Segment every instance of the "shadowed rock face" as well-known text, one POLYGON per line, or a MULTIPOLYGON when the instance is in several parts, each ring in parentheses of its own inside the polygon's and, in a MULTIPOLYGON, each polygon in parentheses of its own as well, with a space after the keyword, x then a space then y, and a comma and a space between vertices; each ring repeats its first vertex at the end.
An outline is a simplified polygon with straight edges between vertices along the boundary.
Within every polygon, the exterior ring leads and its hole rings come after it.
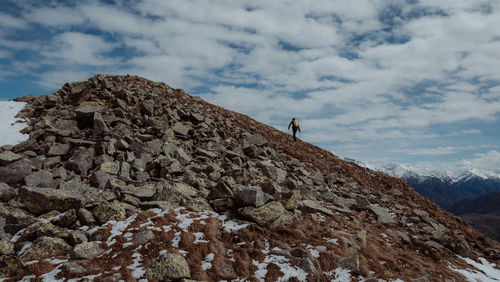
POLYGON ((82 278, 90 275, 111 280, 151 279, 155 280, 188 279, 213 281, 238 279, 330 281, 345 270, 353 277, 362 278, 395 279, 464 280, 460 274, 451 270, 450 265, 458 269, 469 268, 456 255, 472 258, 483 257, 495 262, 499 260, 499 244, 481 235, 467 223, 449 214, 416 193, 404 181, 345 162, 328 152, 302 141, 294 142, 290 136, 242 115, 209 104, 178 89, 133 76, 97 75, 84 82, 69 83, 53 94, 26 98, 28 104, 19 115, 26 117, 30 139, 17 145, 0 148, 0 277, 10 277, 18 280, 27 275, 40 276, 57 268, 57 278, 82 278))

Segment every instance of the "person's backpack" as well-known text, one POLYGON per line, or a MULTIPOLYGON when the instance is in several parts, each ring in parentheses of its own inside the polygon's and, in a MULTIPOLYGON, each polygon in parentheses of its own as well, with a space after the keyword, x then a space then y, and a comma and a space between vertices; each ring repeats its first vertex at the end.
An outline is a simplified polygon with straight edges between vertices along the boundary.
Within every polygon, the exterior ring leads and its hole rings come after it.
POLYGON ((293 120, 293 126, 294 128, 298 128, 299 126, 299 124, 297 120, 293 120))

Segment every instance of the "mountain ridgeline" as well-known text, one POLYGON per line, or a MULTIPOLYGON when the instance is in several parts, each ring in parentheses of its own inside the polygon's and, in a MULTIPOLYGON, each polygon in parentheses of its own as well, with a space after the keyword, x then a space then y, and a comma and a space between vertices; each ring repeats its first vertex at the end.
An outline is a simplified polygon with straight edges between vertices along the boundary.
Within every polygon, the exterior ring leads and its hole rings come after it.
POLYGON ((465 281, 462 270, 474 268, 464 260, 483 258, 498 265, 500 258, 499 243, 482 235, 467 222, 446 212, 414 191, 405 181, 347 162, 320 148, 299 140, 295 143, 291 136, 243 115, 210 104, 181 90, 134 76, 95 75, 87 81, 68 83, 55 93, 38 97, 26 96, 17 100, 28 103, 18 116, 26 120, 29 139, 13 146, 3 146, 0 150, 0 277, 8 280, 33 279, 84 279, 105 281, 132 280, 175 281, 186 279, 209 281, 241 279, 275 281, 329 281, 335 279, 372 281, 402 279, 406 281, 465 281))

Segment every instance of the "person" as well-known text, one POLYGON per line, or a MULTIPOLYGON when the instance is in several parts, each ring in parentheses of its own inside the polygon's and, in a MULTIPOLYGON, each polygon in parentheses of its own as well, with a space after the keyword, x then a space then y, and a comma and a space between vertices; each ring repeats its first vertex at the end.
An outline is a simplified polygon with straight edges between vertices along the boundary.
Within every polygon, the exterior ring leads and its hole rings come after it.
POLYGON ((291 126, 292 128, 294 140, 295 142, 296 140, 296 134, 297 130, 300 132, 299 122, 294 118, 292 118, 292 120, 288 126, 288 129, 289 131, 291 126))

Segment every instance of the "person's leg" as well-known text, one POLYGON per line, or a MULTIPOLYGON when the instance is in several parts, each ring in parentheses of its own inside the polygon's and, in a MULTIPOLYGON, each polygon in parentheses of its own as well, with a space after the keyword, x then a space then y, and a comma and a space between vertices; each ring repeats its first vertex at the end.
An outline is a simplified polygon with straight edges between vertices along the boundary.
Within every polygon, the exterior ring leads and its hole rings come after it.
POLYGON ((294 141, 296 141, 296 135, 297 129, 293 128, 293 133, 294 141))

